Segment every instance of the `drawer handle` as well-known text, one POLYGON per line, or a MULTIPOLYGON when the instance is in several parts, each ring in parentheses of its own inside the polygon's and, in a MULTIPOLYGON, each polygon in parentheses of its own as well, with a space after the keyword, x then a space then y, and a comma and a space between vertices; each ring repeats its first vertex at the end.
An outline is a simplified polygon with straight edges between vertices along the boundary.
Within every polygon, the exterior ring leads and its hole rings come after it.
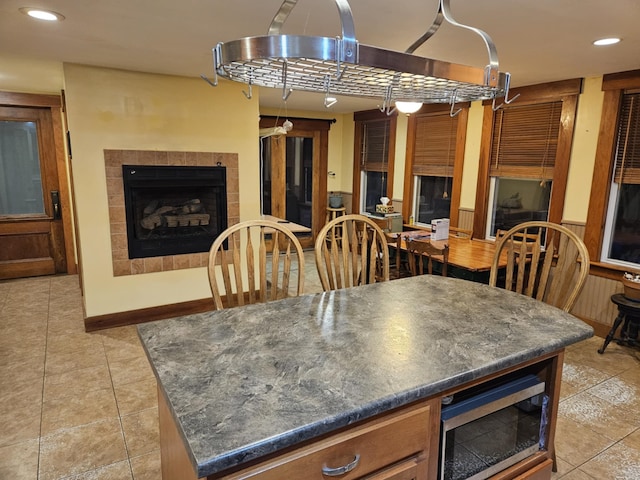
POLYGON ((342 475, 353 470, 358 464, 360 459, 360 455, 356 454, 353 461, 343 466, 339 467, 332 468, 325 466, 322 467, 322 471, 323 475, 329 476, 333 477, 342 475))

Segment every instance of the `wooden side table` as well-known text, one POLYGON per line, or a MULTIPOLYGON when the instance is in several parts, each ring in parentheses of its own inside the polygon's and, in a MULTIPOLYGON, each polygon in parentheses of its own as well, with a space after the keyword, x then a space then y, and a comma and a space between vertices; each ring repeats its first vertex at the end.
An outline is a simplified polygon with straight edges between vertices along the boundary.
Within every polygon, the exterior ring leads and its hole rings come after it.
POLYGON ((611 301, 618 306, 618 315, 602 346, 597 353, 603 354, 608 344, 613 340, 622 345, 636 346, 640 346, 638 339, 638 331, 640 324, 640 302, 627 299, 623 294, 618 293, 611 296, 611 301), (624 321, 619 338, 614 338, 617 330, 623 321, 624 321))

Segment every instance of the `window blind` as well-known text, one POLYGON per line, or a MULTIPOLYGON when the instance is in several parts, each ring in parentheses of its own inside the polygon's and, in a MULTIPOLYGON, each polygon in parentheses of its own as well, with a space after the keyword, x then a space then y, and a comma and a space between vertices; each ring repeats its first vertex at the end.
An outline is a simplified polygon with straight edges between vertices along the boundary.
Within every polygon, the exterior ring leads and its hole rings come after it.
POLYGON ((456 135, 458 124, 458 117, 451 117, 449 111, 442 113, 430 115, 420 115, 416 119, 415 141, 412 174, 419 176, 427 176, 452 177, 454 168, 456 145, 456 135))
POLYGON ((504 107, 495 112, 492 138, 490 176, 525 178, 553 179, 562 108, 562 101, 555 101, 546 103, 504 107))
POLYGON ((381 120, 373 120, 363 121, 362 150, 361 169, 365 171, 388 172, 388 151, 390 128, 391 123, 390 119, 383 119, 381 120))
POLYGON ((614 181, 618 183, 640 184, 640 93, 623 94, 617 133, 617 141, 615 153, 615 168, 614 181))

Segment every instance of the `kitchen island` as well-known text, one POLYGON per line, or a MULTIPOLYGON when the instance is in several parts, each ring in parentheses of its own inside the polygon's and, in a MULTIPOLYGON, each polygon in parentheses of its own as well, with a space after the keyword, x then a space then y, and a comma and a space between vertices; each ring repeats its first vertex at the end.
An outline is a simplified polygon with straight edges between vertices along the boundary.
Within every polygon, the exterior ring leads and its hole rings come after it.
POLYGON ((513 467, 502 478, 549 478, 564 347, 592 336, 592 328, 563 311, 515 293, 467 281, 426 275, 353 288, 194 315, 138 325, 138 331, 158 381, 161 448, 163 479, 232 478, 287 479, 291 478, 390 479, 435 479, 437 475, 441 398, 514 372, 534 373, 544 381, 550 404, 546 449, 513 467))

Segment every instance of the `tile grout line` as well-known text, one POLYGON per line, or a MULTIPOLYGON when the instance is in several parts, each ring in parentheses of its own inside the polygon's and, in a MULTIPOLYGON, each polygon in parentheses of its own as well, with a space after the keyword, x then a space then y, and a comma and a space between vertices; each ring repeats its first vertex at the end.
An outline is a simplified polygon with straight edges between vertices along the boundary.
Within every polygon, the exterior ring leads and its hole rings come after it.
POLYGON ((38 440, 37 478, 39 480, 40 478, 40 469, 42 458, 41 449, 42 451, 42 432, 44 416, 44 411, 45 391, 44 393, 47 362, 49 336, 49 328, 51 313, 51 291, 53 287, 51 280, 49 280, 46 325, 46 330, 44 348, 44 355, 42 379, 41 404, 40 405, 40 418, 38 440))
POLYGON ((124 446, 130 473, 133 480, 135 479, 131 462, 131 459, 122 421, 122 416, 119 403, 116 396, 115 392, 115 388, 111 371, 109 356, 107 355, 106 348, 104 343, 105 341, 104 336, 101 341, 105 357, 109 374, 109 379, 111 384, 111 388, 114 396, 114 400, 116 404, 116 408, 118 415, 118 422, 119 422, 122 439, 124 446))
MULTIPOLYGON (((610 438, 613 443, 577 465, 572 465, 573 468, 557 479, 560 480, 566 477, 576 470, 590 478, 596 480, 595 477, 580 468, 595 459, 623 441, 626 438, 630 436, 637 431, 640 431, 640 427, 638 427, 621 438, 616 439, 610 438)), ((630 367, 614 374, 612 374, 594 367, 591 367, 608 377, 599 381, 568 397, 564 398, 560 401, 560 404, 567 400, 572 398, 580 394, 586 393, 591 389, 613 379, 618 379, 624 382, 619 376, 635 367, 630 367)), ((616 406, 607 400, 596 396, 597 398, 611 405, 611 408, 616 408, 616 406)), ((586 428, 595 433, 588 424, 581 424, 586 428)))

